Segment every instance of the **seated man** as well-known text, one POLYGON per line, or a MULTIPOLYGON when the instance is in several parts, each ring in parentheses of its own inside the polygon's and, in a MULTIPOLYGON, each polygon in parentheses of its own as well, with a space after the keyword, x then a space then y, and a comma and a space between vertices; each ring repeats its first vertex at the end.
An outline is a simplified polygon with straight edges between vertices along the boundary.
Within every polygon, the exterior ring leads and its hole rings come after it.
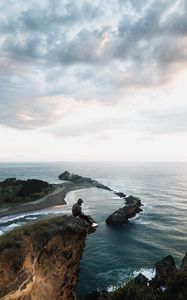
POLYGON ((93 227, 97 227, 98 225, 90 216, 86 215, 82 212, 82 208, 81 206, 83 202, 84 201, 80 198, 81 199, 78 199, 77 203, 74 204, 72 208, 72 213, 74 217, 77 217, 78 216, 84 219, 93 227))

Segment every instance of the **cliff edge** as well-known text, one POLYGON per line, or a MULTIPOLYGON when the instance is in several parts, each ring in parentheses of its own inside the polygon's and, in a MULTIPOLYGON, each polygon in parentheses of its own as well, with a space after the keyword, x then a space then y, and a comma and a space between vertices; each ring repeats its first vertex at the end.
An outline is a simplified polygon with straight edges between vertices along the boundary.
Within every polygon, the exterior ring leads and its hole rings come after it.
POLYGON ((69 216, 59 216, 61 217, 50 218, 35 222, 15 230, 5 235, 0 238, 0 299, 5 300, 40 300, 53 300, 57 299, 70 300, 75 300, 76 298, 74 291, 76 286, 79 264, 85 243, 86 234, 93 232, 93 229, 82 220, 69 216))

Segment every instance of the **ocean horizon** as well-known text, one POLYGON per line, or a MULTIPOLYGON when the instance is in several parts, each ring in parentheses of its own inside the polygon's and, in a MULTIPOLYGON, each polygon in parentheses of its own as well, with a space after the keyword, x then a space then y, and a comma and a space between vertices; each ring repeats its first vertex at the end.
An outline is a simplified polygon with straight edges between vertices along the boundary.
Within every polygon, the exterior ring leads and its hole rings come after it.
POLYGON ((58 175, 66 170, 83 176, 87 176, 93 178, 117 191, 124 192, 125 194, 139 197, 144 205, 143 212, 134 217, 128 226, 124 226, 120 228, 111 228, 106 225, 105 220, 108 215, 124 205, 124 200, 110 192, 94 188, 74 191, 68 193, 66 197, 67 205, 60 208, 52 207, 36 212, 32 212, 21 215, 11 216, 0 218, 0 234, 4 233, 33 220, 45 217, 49 215, 67 214, 71 213, 71 205, 80 197, 84 199, 84 212, 91 215, 99 224, 98 230, 93 234, 87 237, 85 249, 81 261, 80 268, 79 281, 77 289, 77 295, 81 297, 94 290, 101 289, 106 289, 110 290, 122 285, 130 278, 138 274, 140 271, 150 277, 154 275, 154 266, 156 262, 162 259, 162 257, 171 254, 174 258, 177 264, 179 264, 187 249, 187 234, 186 230, 187 224, 187 163, 185 162, 110 162, 76 162, 26 162, 19 163, 17 162, 6 162, 0 163, 0 180, 10 177, 15 177, 18 179, 24 179, 33 178, 45 180, 52 183, 59 183, 58 175))

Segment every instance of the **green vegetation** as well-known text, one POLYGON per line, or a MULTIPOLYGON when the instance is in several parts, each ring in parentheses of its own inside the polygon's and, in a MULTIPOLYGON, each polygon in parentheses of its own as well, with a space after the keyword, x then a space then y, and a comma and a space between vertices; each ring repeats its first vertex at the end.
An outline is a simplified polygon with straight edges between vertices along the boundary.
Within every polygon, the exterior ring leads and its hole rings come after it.
POLYGON ((37 200, 45 196, 53 191, 56 187, 56 185, 47 183, 47 182, 40 180, 33 179, 23 180, 16 180, 16 178, 7 178, 7 179, 1 182, 0 183, 0 206, 10 206, 14 205, 18 203, 29 202, 37 200))
POLYGON ((25 237, 30 237, 34 242, 35 247, 39 249, 43 247, 47 242, 49 238, 59 231, 63 232, 69 236, 74 233, 82 235, 86 235, 86 227, 81 225, 80 221, 71 216, 65 216, 53 217, 47 217, 39 221, 37 220, 28 224, 15 229, 12 231, 5 234, 0 237, 0 252, 8 248, 16 247, 20 248, 25 237))

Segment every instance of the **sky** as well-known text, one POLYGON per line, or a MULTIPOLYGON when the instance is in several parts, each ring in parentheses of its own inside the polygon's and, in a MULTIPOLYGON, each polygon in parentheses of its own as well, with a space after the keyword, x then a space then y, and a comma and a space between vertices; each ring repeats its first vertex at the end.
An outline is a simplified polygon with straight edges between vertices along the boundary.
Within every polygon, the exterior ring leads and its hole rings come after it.
POLYGON ((172 161, 187 161, 187 0, 81 0, 77 1, 73 0, 0 0, 0 158, 0 162, 17 161, 172 161))

